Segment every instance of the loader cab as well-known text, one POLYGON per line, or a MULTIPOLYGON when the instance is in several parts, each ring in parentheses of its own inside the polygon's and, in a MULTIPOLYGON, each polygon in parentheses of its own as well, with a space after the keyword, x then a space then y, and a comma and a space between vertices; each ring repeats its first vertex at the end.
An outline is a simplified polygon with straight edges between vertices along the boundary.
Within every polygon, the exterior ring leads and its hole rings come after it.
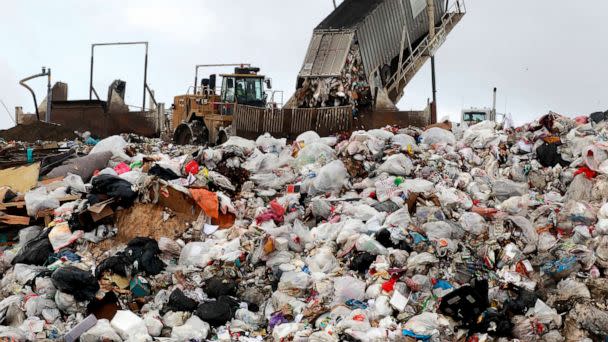
POLYGON ((265 107, 266 103, 266 94, 264 88, 265 77, 256 73, 259 72, 259 68, 235 68, 235 74, 222 74, 221 102, 226 103, 235 103, 257 107, 265 107))

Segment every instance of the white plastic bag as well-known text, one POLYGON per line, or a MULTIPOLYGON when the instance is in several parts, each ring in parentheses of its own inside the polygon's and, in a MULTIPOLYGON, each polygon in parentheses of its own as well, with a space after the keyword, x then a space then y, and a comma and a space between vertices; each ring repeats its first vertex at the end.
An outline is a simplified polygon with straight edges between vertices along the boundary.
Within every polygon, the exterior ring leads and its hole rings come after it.
POLYGON ((90 154, 105 152, 112 152, 114 158, 118 158, 125 161, 129 161, 132 159, 124 151, 125 147, 127 146, 127 142, 119 135, 115 135, 101 140, 93 147, 89 153, 90 154))
POLYGON ((412 332, 417 335, 428 336, 436 336, 440 334, 440 329, 444 328, 449 326, 447 319, 435 313, 428 312, 424 312, 420 314, 415 316, 414 316, 407 321, 404 326, 404 329, 412 332))
POLYGON ((413 148, 417 147, 416 141, 412 136, 405 134, 395 134, 391 139, 391 143, 394 145, 398 145, 402 147, 402 148, 406 148, 410 146, 413 148))
POLYGON ((585 163, 589 169, 596 171, 600 171, 600 165, 608 159, 608 154, 603 146, 591 145, 584 149, 582 153, 583 158, 585 163))
POLYGON ((320 142, 314 142, 309 144, 308 144, 301 150, 298 153, 295 160, 297 166, 302 167, 310 164, 317 163, 321 165, 324 165, 336 159, 335 151, 327 145, 320 142))
POLYGON ((44 209, 55 209, 59 207, 60 203, 58 199, 50 195, 47 191, 45 187, 40 187, 25 193, 25 202, 27 210, 27 214, 32 217, 36 216, 37 212, 44 209))
POLYGON ((471 212, 466 212, 460 216, 459 222, 464 230, 471 234, 477 236, 484 233, 488 231, 485 220, 481 215, 471 212))
POLYGON ((269 153, 274 153, 278 154, 285 148, 286 144, 286 139, 284 138, 280 139, 276 139, 268 133, 260 136, 256 139, 256 145, 262 152, 269 153))
POLYGON ((437 127, 433 127, 422 133, 421 138, 422 136, 422 143, 429 145, 438 144, 456 145, 456 139, 453 133, 447 130, 437 127))
POLYGON ((387 158, 385 162, 376 170, 379 172, 386 172, 392 175, 402 176, 406 176, 411 174, 414 166, 411 160, 403 154, 396 154, 387 158))
POLYGON ((132 341, 152 341, 152 338, 148 334, 147 328, 142 318, 130 311, 126 310, 118 310, 110 323, 112 327, 122 338, 126 340, 128 339, 132 341))
POLYGON ((202 268, 206 267, 211 260, 211 257, 208 252, 212 247, 213 240, 202 242, 190 242, 182 249, 179 260, 179 265, 188 266, 197 266, 202 268))
POLYGON ((87 192, 85 185, 81 177, 77 175, 70 173, 68 173, 66 177, 62 181, 70 188, 78 192, 85 193, 87 192))
POLYGON ((409 212, 405 207, 394 212, 387 216, 385 220, 384 225, 388 227, 397 227, 403 229, 408 227, 411 222, 411 218, 409 212))
POLYGON ((307 257, 306 262, 311 272, 316 272, 329 273, 335 270, 339 267, 339 262, 335 257, 333 252, 328 247, 324 247, 319 249, 315 255, 307 257))
POLYGON ((295 141, 299 143, 303 143, 305 146, 317 141, 321 138, 320 137, 316 132, 312 131, 309 131, 302 133, 297 137, 295 141))
POLYGON ((365 297, 365 292, 366 286, 365 282, 356 278, 349 276, 343 276, 334 278, 334 295, 335 293, 334 302, 336 304, 341 304, 345 303, 348 299, 363 300, 365 297))
POLYGON ((177 341, 201 341, 205 340, 210 330, 210 325, 202 320, 193 314, 182 326, 174 327, 171 332, 171 339, 177 341))
POLYGON ((348 173, 342 161, 338 160, 335 160, 321 168, 318 174, 313 183, 314 187, 317 191, 324 192, 328 192, 337 191, 341 189, 347 182, 349 178, 348 173))
POLYGON ((562 322, 562 318, 557 312, 557 310, 552 308, 547 305, 541 300, 537 298, 534 308, 534 317, 540 322, 544 324, 548 325, 552 323, 557 327, 561 327, 562 322))
POLYGON ((361 234, 357 240, 355 246, 358 251, 362 251, 367 252, 374 255, 384 255, 388 254, 388 250, 377 241, 373 238, 365 234, 361 234))
POLYGON ((414 179, 406 179, 402 184, 401 182, 400 187, 404 189, 408 193, 423 193, 428 194, 434 191, 435 184, 431 182, 420 178, 416 178, 414 179))
POLYGON ((80 337, 80 342, 97 342, 101 341, 114 342, 122 342, 121 338, 118 334, 112 327, 107 319, 99 319, 94 327, 83 333, 80 337))
POLYGON ((246 139, 241 137, 235 136, 230 136, 228 140, 223 144, 220 146, 225 147, 236 147, 241 149, 245 155, 248 155, 252 153, 256 148, 256 144, 254 141, 246 139))

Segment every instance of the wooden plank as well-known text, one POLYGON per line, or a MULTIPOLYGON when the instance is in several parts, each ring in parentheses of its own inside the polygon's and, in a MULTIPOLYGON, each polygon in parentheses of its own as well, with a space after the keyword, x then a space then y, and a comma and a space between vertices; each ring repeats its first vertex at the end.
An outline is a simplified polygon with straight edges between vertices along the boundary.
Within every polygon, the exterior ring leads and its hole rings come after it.
POLYGON ((21 201, 17 202, 12 202, 4 203, 0 203, 0 210, 5 210, 9 208, 21 208, 25 207, 25 201, 21 201))
POLYGON ((7 215, 7 214, 0 213, 0 222, 10 225, 29 225, 30 221, 30 217, 26 216, 7 215))

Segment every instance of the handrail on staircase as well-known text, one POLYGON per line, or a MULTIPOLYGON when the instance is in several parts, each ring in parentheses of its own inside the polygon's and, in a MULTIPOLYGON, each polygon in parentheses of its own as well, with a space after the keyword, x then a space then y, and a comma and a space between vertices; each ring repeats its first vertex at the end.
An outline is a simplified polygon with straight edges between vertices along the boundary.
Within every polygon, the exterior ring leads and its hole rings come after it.
POLYGON ((399 73, 396 73, 388 79, 386 88, 389 92, 398 86, 400 80, 412 70, 415 66, 414 61, 423 56, 428 48, 433 46, 441 39, 445 39, 446 29, 451 24, 457 16, 461 16, 466 13, 466 6, 464 0, 454 0, 442 18, 442 22, 434 38, 430 40, 428 34, 408 57, 403 61, 399 70, 403 70, 399 73))

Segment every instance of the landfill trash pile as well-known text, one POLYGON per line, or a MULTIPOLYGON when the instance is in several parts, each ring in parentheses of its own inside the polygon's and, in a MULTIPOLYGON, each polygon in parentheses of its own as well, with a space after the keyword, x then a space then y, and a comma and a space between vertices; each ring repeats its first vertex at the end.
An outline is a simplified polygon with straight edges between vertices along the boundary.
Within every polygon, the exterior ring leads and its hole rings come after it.
POLYGON ((303 78, 295 94, 297 106, 301 108, 307 108, 330 107, 350 105, 356 108, 362 108, 371 105, 372 100, 372 96, 368 80, 364 70, 360 49, 358 44, 353 43, 349 50, 339 76, 335 77, 330 76, 320 77, 309 77, 303 78))
POLYGON ((453 124, 423 129, 389 127, 321 139, 314 131, 302 134, 292 143, 265 134, 254 141, 233 137, 219 147, 179 146, 133 136, 113 136, 89 145, 72 141, 58 144, 73 149, 74 154, 54 167, 32 169, 35 163, 0 171, 24 174, 20 179, 0 176, 0 224, 4 243, 0 261, 0 339, 85 341, 397 341, 603 341, 608 335, 608 122, 604 113, 572 119, 552 113, 516 129, 485 121, 468 128, 453 124))

